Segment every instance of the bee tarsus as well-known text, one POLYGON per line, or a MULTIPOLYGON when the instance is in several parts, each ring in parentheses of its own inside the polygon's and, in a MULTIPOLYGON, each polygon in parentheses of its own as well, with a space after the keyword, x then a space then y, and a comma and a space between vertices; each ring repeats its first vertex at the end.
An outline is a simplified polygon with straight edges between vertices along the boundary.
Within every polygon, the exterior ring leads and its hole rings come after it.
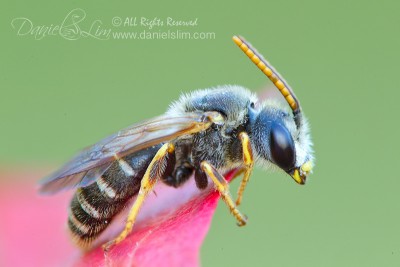
POLYGON ((207 176, 209 178, 213 181, 215 189, 220 193, 221 199, 225 202, 233 216, 235 217, 239 226, 244 226, 247 222, 246 216, 245 216, 240 212, 232 199, 229 189, 229 184, 224 177, 220 174, 216 168, 206 161, 201 162, 201 168, 207 176))

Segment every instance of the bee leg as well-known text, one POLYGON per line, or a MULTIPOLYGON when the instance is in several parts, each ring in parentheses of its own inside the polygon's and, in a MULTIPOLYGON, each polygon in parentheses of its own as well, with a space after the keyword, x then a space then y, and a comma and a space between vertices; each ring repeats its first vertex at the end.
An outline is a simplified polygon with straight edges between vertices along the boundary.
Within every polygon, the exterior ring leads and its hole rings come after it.
POLYGON ((163 175, 168 174, 174 169, 175 161, 174 144, 166 143, 160 148, 149 165, 141 181, 141 185, 137 197, 130 210, 128 216, 125 227, 121 233, 115 239, 110 241, 103 245, 103 249, 107 251, 113 246, 123 241, 128 235, 131 231, 139 211, 145 199, 149 192, 151 192, 155 184, 163 175))
POLYGON ((236 201, 236 205, 240 205, 240 204, 242 200, 242 196, 250 177, 254 164, 253 155, 250 140, 248 135, 246 132, 242 132, 238 135, 242 145, 243 156, 244 168, 237 174, 239 175, 243 172, 245 173, 244 174, 240 185, 238 191, 238 196, 236 201))
POLYGON ((200 166, 201 170, 213 181, 216 189, 219 192, 222 199, 226 204, 235 218, 236 218, 238 226, 243 226, 245 225, 247 221, 247 217, 241 214, 241 213, 237 208, 235 204, 232 199, 231 195, 229 191, 229 184, 226 180, 215 168, 215 167, 210 164, 206 161, 203 161, 200 166))

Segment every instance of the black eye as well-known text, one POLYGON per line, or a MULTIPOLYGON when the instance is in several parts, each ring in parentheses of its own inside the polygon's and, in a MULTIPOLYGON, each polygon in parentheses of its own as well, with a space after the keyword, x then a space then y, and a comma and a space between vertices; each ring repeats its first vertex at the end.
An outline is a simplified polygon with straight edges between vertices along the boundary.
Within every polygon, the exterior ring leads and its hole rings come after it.
POLYGON ((284 170, 287 171, 294 167, 295 163, 295 158, 294 143, 292 138, 290 134, 287 129, 280 125, 281 124, 274 123, 271 128, 270 137, 270 149, 272 158, 274 163, 284 170))

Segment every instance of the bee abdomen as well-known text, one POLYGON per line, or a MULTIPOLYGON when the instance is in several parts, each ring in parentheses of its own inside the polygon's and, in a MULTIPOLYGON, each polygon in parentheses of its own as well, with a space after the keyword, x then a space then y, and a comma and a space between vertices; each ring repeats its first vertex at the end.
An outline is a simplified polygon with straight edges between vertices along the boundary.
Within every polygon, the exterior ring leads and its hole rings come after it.
POLYGON ((98 237, 103 230, 108 226, 115 214, 119 212, 124 206, 124 202, 120 201, 113 201, 111 202, 102 195, 99 190, 93 188, 96 184, 85 188, 78 189, 71 202, 68 223, 69 228, 74 240, 80 247, 84 248, 90 246, 91 242, 98 237))
POLYGON ((158 149, 158 146, 156 146, 133 154, 114 162, 108 170, 92 184, 86 187, 80 188, 77 190, 71 202, 68 221, 68 225, 74 241, 79 246, 84 249, 90 247, 92 242, 105 230, 112 220, 114 216, 120 212, 125 206, 129 199, 136 195, 139 190, 142 177, 151 161, 158 149))

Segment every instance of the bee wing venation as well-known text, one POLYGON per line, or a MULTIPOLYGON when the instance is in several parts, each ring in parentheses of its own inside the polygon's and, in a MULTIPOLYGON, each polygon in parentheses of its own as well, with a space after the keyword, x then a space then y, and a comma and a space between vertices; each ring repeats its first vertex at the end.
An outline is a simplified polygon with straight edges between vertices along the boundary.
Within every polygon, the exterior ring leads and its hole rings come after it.
POLYGON ((190 134, 205 129, 201 127, 205 122, 205 117, 203 112, 194 112, 182 115, 172 116, 162 116, 137 124, 133 125, 118 132, 85 149, 60 169, 40 182, 41 187, 39 192, 46 193, 55 193, 61 190, 87 186, 94 182, 110 167, 114 160, 160 143, 169 141, 175 138, 186 134, 190 134))

